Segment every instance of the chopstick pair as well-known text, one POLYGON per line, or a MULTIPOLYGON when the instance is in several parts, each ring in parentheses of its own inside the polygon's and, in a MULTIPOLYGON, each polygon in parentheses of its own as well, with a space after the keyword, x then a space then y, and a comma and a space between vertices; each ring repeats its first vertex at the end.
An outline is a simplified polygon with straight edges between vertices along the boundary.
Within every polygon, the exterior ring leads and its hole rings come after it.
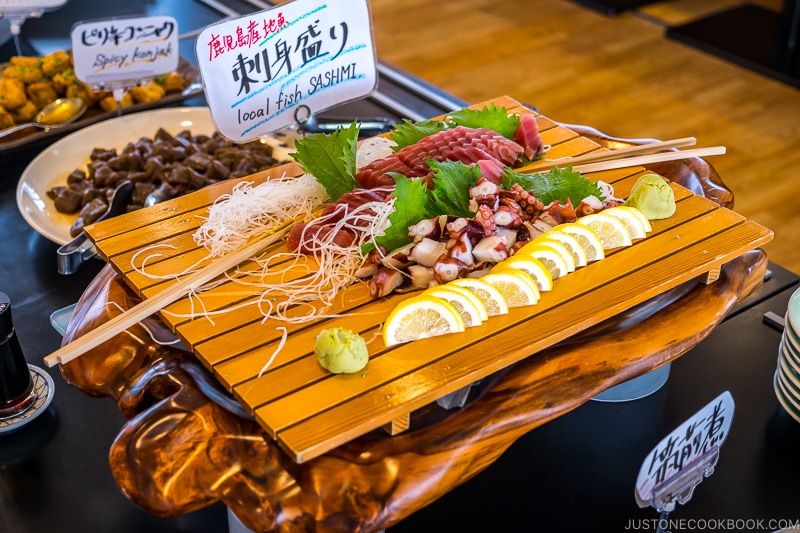
POLYGON ((44 358, 45 366, 52 367, 58 364, 64 364, 107 341, 144 319, 160 311, 171 303, 187 295, 277 241, 288 233, 295 220, 289 220, 280 226, 256 239, 241 249, 216 259, 209 265, 185 277, 181 280, 151 297, 146 299, 105 323, 70 342, 44 358))
POLYGON ((644 165, 654 163, 675 160, 724 154, 727 149, 723 146, 719 146, 686 150, 672 150, 670 149, 695 145, 697 140, 693 137, 644 144, 622 149, 594 152, 580 156, 541 161, 529 165, 519 170, 527 173, 545 171, 557 167, 572 166, 573 170, 585 173, 644 165))

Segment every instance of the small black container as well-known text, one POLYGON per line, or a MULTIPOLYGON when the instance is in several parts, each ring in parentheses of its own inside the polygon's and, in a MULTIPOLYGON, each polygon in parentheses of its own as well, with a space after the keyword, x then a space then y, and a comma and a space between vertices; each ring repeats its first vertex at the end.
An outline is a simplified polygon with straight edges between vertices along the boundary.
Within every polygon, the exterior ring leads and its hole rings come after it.
POLYGON ((5 293, 0 293, 0 418, 7 418, 18 414, 29 408, 34 402, 36 398, 30 371, 14 329, 11 311, 11 305, 9 297, 5 293))

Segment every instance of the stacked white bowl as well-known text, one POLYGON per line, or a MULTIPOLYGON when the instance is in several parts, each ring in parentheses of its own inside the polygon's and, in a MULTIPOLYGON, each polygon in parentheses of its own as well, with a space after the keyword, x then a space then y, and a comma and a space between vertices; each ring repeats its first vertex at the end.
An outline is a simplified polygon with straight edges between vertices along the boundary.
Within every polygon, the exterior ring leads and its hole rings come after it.
POLYGON ((775 376, 774 386, 777 397, 780 403, 793 418, 800 422, 800 288, 794 292, 789 301, 784 323, 784 329, 779 347, 778 366, 775 376))

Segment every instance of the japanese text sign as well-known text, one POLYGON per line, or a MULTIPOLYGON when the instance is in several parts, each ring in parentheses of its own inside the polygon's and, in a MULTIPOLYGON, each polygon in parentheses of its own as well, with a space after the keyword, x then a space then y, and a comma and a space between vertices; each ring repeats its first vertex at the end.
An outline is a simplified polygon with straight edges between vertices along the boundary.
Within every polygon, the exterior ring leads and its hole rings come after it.
POLYGON ((734 412, 734 403, 731 395, 727 390, 696 413, 658 443, 642 464, 636 483, 636 498, 640 505, 648 505, 652 499, 655 488, 679 473, 714 447, 721 447, 729 432, 734 412))
POLYGON ((150 16, 146 17, 120 18, 78 23, 73 26, 71 33, 71 43, 76 77, 90 86, 106 86, 113 87, 118 84, 131 85, 142 80, 171 72, 177 68, 179 59, 177 22, 174 18, 167 16, 150 16))
POLYGON ((377 69, 367 0, 296 0, 279 6, 207 27, 197 38, 196 53, 211 113, 220 132, 232 142, 245 142, 296 123, 295 114, 305 106, 305 114, 318 112, 367 95, 374 89, 377 83, 377 69))

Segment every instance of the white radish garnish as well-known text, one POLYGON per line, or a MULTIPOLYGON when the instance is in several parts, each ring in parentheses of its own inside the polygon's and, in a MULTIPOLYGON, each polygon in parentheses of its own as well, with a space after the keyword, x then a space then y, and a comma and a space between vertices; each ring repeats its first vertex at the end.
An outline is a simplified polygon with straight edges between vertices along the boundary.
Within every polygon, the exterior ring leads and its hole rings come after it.
POLYGON ((212 256, 219 256, 238 248, 252 236, 262 233, 287 221, 300 217, 308 218, 328 200, 328 196, 324 189, 312 175, 305 174, 296 178, 283 178, 270 180, 256 186, 249 182, 243 182, 236 185, 230 194, 220 196, 210 208, 207 218, 194 234, 194 239, 197 244, 208 249, 212 256))

